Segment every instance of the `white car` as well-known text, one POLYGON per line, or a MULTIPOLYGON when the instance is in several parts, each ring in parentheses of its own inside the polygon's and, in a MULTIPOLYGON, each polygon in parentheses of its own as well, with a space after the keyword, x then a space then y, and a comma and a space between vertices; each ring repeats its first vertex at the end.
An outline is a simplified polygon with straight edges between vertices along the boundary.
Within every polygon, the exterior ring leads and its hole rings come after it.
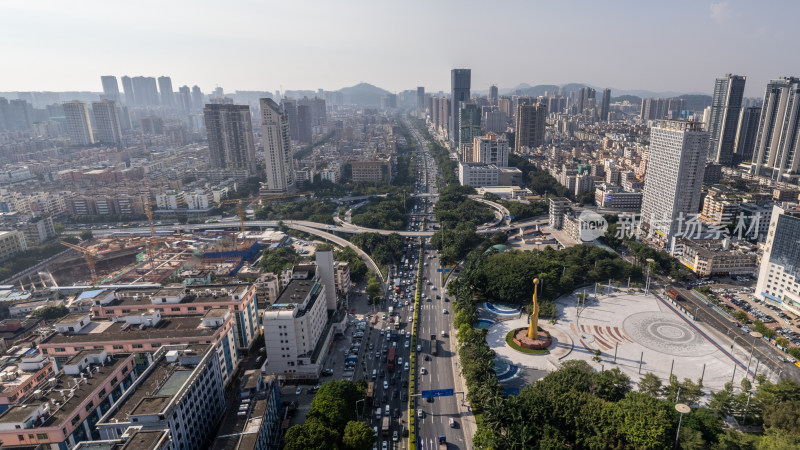
POLYGON ((448 310, 444 309, 443 310, 443 314, 448 314, 448 310))
POLYGON ((407 371, 409 370, 409 366, 407 362, 406 362, 404 366, 404 370, 407 371))
POLYGON ((388 450, 388 441, 383 441, 382 444, 382 450, 388 450))
POLYGON ((420 373, 423 375, 427 374, 427 370, 423 367, 420 368, 420 373))
POLYGON ((424 417, 424 413, 422 409, 421 408, 417 410, 417 416, 418 418, 422 418, 424 417))
POLYGON ((409 348, 410 345, 409 341, 405 341, 405 345, 404 346, 405 348, 409 348))
POLYGON ((385 390, 387 390, 389 386, 388 387, 388 383, 385 379, 383 382, 384 391, 385 390))
POLYGON ((295 394, 299 396, 300 395, 302 394, 302 387, 297 387, 295 393, 295 394))

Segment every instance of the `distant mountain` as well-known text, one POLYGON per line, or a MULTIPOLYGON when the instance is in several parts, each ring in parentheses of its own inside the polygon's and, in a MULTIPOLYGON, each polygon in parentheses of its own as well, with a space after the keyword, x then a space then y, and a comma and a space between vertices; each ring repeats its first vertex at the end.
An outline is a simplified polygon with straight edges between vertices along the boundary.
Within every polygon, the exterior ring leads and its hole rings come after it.
POLYGON ((383 89, 367 83, 360 83, 354 86, 340 89, 337 91, 343 95, 345 104, 353 104, 365 106, 380 106, 381 98, 391 93, 383 89))

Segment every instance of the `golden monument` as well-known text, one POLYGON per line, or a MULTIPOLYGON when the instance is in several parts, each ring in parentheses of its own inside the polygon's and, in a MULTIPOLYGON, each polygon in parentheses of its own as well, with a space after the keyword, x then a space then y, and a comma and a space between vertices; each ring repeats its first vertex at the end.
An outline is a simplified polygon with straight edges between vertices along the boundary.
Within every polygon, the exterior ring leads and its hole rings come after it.
POLYGON ((533 279, 534 287, 534 293, 532 298, 533 304, 532 312, 530 318, 530 323, 527 335, 529 339, 538 340, 538 320, 539 306, 537 300, 537 292, 539 281, 538 277, 533 279))

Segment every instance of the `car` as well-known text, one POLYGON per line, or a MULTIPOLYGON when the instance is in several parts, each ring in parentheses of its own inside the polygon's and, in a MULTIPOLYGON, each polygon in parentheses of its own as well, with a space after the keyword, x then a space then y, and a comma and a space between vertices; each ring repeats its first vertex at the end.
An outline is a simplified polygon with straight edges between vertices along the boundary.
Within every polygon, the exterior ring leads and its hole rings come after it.
POLYGON ((381 449, 384 450, 388 450, 388 441, 384 441, 383 440, 381 449))
POLYGON ((295 393, 295 394, 299 396, 300 395, 302 394, 302 387, 297 387, 295 393))
POLYGON ((424 418, 424 412, 421 408, 417 410, 417 417, 420 418, 424 418))
POLYGON ((375 358, 377 359, 380 358, 381 354, 380 352, 376 352, 375 354, 375 358))
MULTIPOLYGON (((392 393, 392 398, 398 398, 399 394, 399 391, 395 390, 393 390, 392 393)), ((394 381, 394 378, 391 380, 394 381)), ((396 408, 395 409, 396 411, 396 408)))
POLYGON ((447 337, 447 335, 446 331, 442 330, 441 333, 441 337, 447 337))
POLYGON ((428 373, 426 369, 423 367, 420 368, 420 372, 423 376, 424 375, 428 373))
POLYGON ((382 320, 386 320, 387 319, 387 315, 385 314, 382 315, 382 320))
POLYGON ((374 348, 374 344, 370 343, 369 348, 369 349, 371 352, 374 348))
POLYGON ((403 363, 403 358, 401 357, 399 357, 397 361, 398 361, 397 363, 398 365, 402 365, 403 363))
POLYGON ((407 362, 404 365, 404 370, 407 371, 409 370, 409 366, 407 362))
POLYGON ((385 380, 384 379, 383 386, 385 390, 388 389, 389 386, 387 381, 385 380))
POLYGON ((447 309, 443 309, 443 314, 449 314, 448 310, 447 309))
POLYGON ((322 371, 322 374, 328 376, 333 375, 334 372, 333 369, 327 368, 322 371))
POLYGON ((393 433, 392 440, 395 442, 399 441, 399 437, 398 432, 396 429, 393 433))
POLYGON ((418 352, 422 351, 422 347, 419 343, 416 347, 416 351, 418 352))
POLYGON ((404 346, 404 348, 409 348, 410 344, 410 342, 409 341, 405 341, 404 346))
POLYGON ((378 427, 376 426, 373 427, 374 433, 374 435, 377 436, 378 434, 378 427))

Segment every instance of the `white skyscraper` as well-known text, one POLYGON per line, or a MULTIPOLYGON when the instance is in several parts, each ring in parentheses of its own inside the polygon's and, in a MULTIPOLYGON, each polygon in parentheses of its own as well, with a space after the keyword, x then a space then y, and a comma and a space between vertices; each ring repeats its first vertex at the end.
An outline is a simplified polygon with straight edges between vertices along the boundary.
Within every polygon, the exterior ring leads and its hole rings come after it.
POLYGON ((65 116, 67 133, 70 138, 72 145, 90 145, 95 143, 90 122, 88 109, 85 103, 75 100, 63 103, 64 114, 65 116))
POLYGON ((262 129, 262 144, 264 148, 264 152, 266 171, 266 184, 268 191, 276 193, 284 193, 294 189, 294 174, 292 162, 293 153, 290 136, 288 117, 284 110, 270 98, 261 98, 260 102, 262 129))
POLYGON ((642 219, 653 238, 671 247, 671 241, 681 229, 681 220, 685 221, 698 213, 709 136, 708 132, 702 130, 702 122, 693 122, 668 120, 659 122, 651 128, 651 141, 648 155, 642 206, 642 219))
POLYGON ((773 180, 797 184, 800 179, 800 140, 798 136, 800 132, 800 79, 793 77, 789 77, 770 81, 766 89, 756 138, 751 170, 753 174, 769 178, 773 180))
POLYGON ((122 139, 122 135, 119 117, 115 101, 108 100, 97 101, 92 103, 92 108, 94 119, 94 123, 97 130, 97 141, 105 143, 114 144, 120 143, 122 139))
POLYGON ((755 295, 760 298, 767 298, 777 302, 784 308, 795 314, 800 315, 800 206, 793 204, 784 204, 780 206, 776 205, 773 208, 761 263, 755 295))

